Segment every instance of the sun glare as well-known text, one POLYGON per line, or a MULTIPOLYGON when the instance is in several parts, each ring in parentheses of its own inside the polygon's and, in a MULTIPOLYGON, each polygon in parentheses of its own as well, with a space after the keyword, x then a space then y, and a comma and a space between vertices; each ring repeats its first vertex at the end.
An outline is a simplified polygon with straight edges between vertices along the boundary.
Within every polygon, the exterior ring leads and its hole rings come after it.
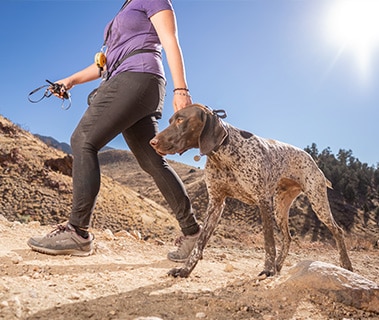
POLYGON ((379 49, 379 0, 338 0, 333 2, 327 15, 326 24, 326 31, 329 38, 332 42, 338 46, 339 55, 348 51, 352 53, 356 59, 359 70, 364 77, 368 75, 371 63, 375 50, 379 49))

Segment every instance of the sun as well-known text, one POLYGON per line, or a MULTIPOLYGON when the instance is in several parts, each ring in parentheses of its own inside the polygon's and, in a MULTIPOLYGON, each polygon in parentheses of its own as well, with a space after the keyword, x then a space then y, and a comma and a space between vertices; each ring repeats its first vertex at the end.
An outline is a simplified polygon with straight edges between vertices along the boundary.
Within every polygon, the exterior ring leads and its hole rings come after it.
POLYGON ((329 40, 339 47, 339 56, 346 51, 352 53, 356 61, 360 72, 364 75, 368 74, 373 56, 375 52, 379 47, 379 0, 338 0, 333 2, 327 13, 325 22, 326 30, 329 40))

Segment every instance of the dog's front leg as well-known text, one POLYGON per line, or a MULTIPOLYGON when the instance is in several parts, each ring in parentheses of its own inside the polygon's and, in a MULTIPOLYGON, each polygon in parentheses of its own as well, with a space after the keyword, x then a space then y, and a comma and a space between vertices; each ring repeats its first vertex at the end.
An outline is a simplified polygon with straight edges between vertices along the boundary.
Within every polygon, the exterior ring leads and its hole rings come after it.
POLYGON ((206 245, 214 231, 221 217, 225 204, 225 199, 218 199, 210 198, 207 211, 207 217, 204 223, 203 229, 192 251, 185 264, 180 268, 174 268, 169 271, 168 274, 175 277, 180 277, 184 278, 188 277, 196 266, 199 260, 203 258, 203 251, 206 245))
POLYGON ((262 201, 259 207, 262 221, 264 237, 265 249, 265 264, 264 269, 259 275, 259 277, 263 275, 267 277, 275 275, 276 271, 276 266, 275 262, 276 258, 276 248, 275 244, 274 231, 273 210, 272 201, 262 201))

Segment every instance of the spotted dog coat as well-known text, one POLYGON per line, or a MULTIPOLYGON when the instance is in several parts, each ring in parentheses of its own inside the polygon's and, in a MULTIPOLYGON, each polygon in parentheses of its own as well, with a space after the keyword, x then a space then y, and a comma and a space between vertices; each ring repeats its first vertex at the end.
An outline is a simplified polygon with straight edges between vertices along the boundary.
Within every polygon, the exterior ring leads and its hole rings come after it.
POLYGON ((261 274, 270 276, 280 271, 289 250, 291 238, 288 226, 289 210, 293 202, 302 192, 307 196, 314 211, 318 217, 329 229, 335 238, 340 257, 341 266, 352 271, 352 267, 345 245, 343 231, 336 223, 331 212, 327 196, 327 187, 329 182, 308 153, 291 145, 273 140, 265 139, 234 127, 221 121, 216 113, 202 105, 196 104, 187 107, 175 113, 170 120, 170 125, 151 140, 151 144, 160 155, 182 153, 191 148, 199 148, 201 153, 207 155, 207 160, 205 168, 205 177, 209 198, 209 202, 202 232, 192 252, 183 267, 172 269, 169 273, 174 276, 188 277, 198 262, 209 239, 220 219, 227 197, 238 199, 250 205, 258 205, 263 225, 265 248, 265 258, 264 269, 261 274), (274 235, 274 218, 283 236, 279 254, 277 257, 274 235))

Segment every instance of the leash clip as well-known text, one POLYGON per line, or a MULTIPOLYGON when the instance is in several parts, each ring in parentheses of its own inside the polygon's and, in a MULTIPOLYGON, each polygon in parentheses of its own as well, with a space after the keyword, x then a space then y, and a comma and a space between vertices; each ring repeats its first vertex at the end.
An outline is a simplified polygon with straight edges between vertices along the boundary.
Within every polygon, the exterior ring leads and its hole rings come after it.
POLYGON ((224 119, 228 116, 227 115, 226 111, 222 109, 217 109, 219 110, 212 110, 212 114, 217 116, 218 117, 222 119, 224 119))

